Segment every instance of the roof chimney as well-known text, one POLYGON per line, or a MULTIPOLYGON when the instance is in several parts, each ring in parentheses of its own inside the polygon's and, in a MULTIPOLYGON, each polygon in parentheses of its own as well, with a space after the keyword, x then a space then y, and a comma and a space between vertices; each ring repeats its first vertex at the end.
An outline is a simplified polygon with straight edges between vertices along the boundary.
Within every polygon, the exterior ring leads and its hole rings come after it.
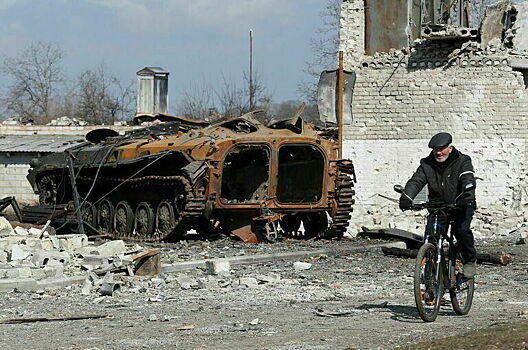
POLYGON ((138 84, 137 109, 136 114, 168 114, 168 77, 169 73, 160 67, 146 67, 137 72, 138 84))

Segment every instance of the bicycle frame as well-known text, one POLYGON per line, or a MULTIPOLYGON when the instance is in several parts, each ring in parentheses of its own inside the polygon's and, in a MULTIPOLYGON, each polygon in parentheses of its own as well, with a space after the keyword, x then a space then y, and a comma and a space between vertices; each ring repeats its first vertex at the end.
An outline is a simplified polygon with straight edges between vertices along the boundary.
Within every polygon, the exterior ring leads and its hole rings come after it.
POLYGON ((444 287, 447 289, 451 288, 456 284, 455 276, 456 260, 458 252, 456 248, 451 229, 451 222, 449 213, 447 213, 445 209, 437 209, 428 215, 428 219, 434 216, 433 225, 433 232, 428 234, 426 230, 424 237, 424 243, 432 243, 429 238, 433 237, 436 241, 435 245, 437 249, 436 265, 440 267, 437 270, 437 275, 436 277, 438 280, 440 272, 444 274, 444 287), (438 219, 440 215, 445 215, 447 219, 445 225, 440 224, 438 219), (447 261, 443 247, 446 240, 448 243, 447 261))

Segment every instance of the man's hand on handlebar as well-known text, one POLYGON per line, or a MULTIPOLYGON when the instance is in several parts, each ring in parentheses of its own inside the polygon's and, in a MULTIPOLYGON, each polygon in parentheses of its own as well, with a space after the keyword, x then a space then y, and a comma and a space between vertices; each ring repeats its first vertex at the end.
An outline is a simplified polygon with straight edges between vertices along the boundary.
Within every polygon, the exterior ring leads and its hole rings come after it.
POLYGON ((408 198, 404 196, 401 196, 399 202, 399 207, 402 211, 411 210, 413 207, 413 202, 408 198))

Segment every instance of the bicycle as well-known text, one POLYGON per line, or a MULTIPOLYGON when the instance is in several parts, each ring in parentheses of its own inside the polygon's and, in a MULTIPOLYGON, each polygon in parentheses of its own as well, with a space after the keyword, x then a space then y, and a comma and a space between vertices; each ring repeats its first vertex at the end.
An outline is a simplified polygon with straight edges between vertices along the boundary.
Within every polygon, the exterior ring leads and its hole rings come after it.
MULTIPOLYGON (((428 222, 432 222, 432 230, 426 230, 424 237, 424 242, 417 254, 414 275, 414 296, 419 316, 426 322, 434 322, 438 314, 443 296, 448 289, 452 306, 457 315, 467 315, 471 309, 474 291, 474 278, 469 279, 463 276, 461 266, 462 260, 455 243, 449 217, 450 213, 455 207, 454 205, 442 205, 426 202, 427 203, 413 204, 411 210, 429 209, 428 222), (443 250, 445 244, 447 249, 443 250)), ((395 185, 394 190, 404 195, 403 186, 395 185)), ((474 184, 468 184, 462 194, 474 188, 474 184)))

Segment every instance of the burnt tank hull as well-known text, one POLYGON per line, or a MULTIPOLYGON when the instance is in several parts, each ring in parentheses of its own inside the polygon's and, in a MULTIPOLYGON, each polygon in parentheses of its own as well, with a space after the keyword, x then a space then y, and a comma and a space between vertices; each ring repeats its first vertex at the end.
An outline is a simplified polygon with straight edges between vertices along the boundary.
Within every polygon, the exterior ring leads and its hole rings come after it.
POLYGON ((336 143, 325 137, 312 125, 299 120, 296 124, 277 124, 267 127, 248 114, 211 125, 182 119, 159 126, 132 131, 123 136, 111 135, 102 140, 80 144, 62 153, 53 154, 36 162, 27 176, 42 205, 64 205, 74 200, 73 189, 77 189, 84 220, 94 227, 115 237, 147 241, 172 240, 179 239, 192 229, 199 233, 222 229, 232 232, 253 225, 266 217, 267 231, 279 229, 282 234, 295 235, 303 222, 306 236, 341 237, 346 230, 354 201, 353 179, 354 171, 351 161, 339 159, 336 143), (73 167, 73 177, 69 171, 70 163, 73 167))

